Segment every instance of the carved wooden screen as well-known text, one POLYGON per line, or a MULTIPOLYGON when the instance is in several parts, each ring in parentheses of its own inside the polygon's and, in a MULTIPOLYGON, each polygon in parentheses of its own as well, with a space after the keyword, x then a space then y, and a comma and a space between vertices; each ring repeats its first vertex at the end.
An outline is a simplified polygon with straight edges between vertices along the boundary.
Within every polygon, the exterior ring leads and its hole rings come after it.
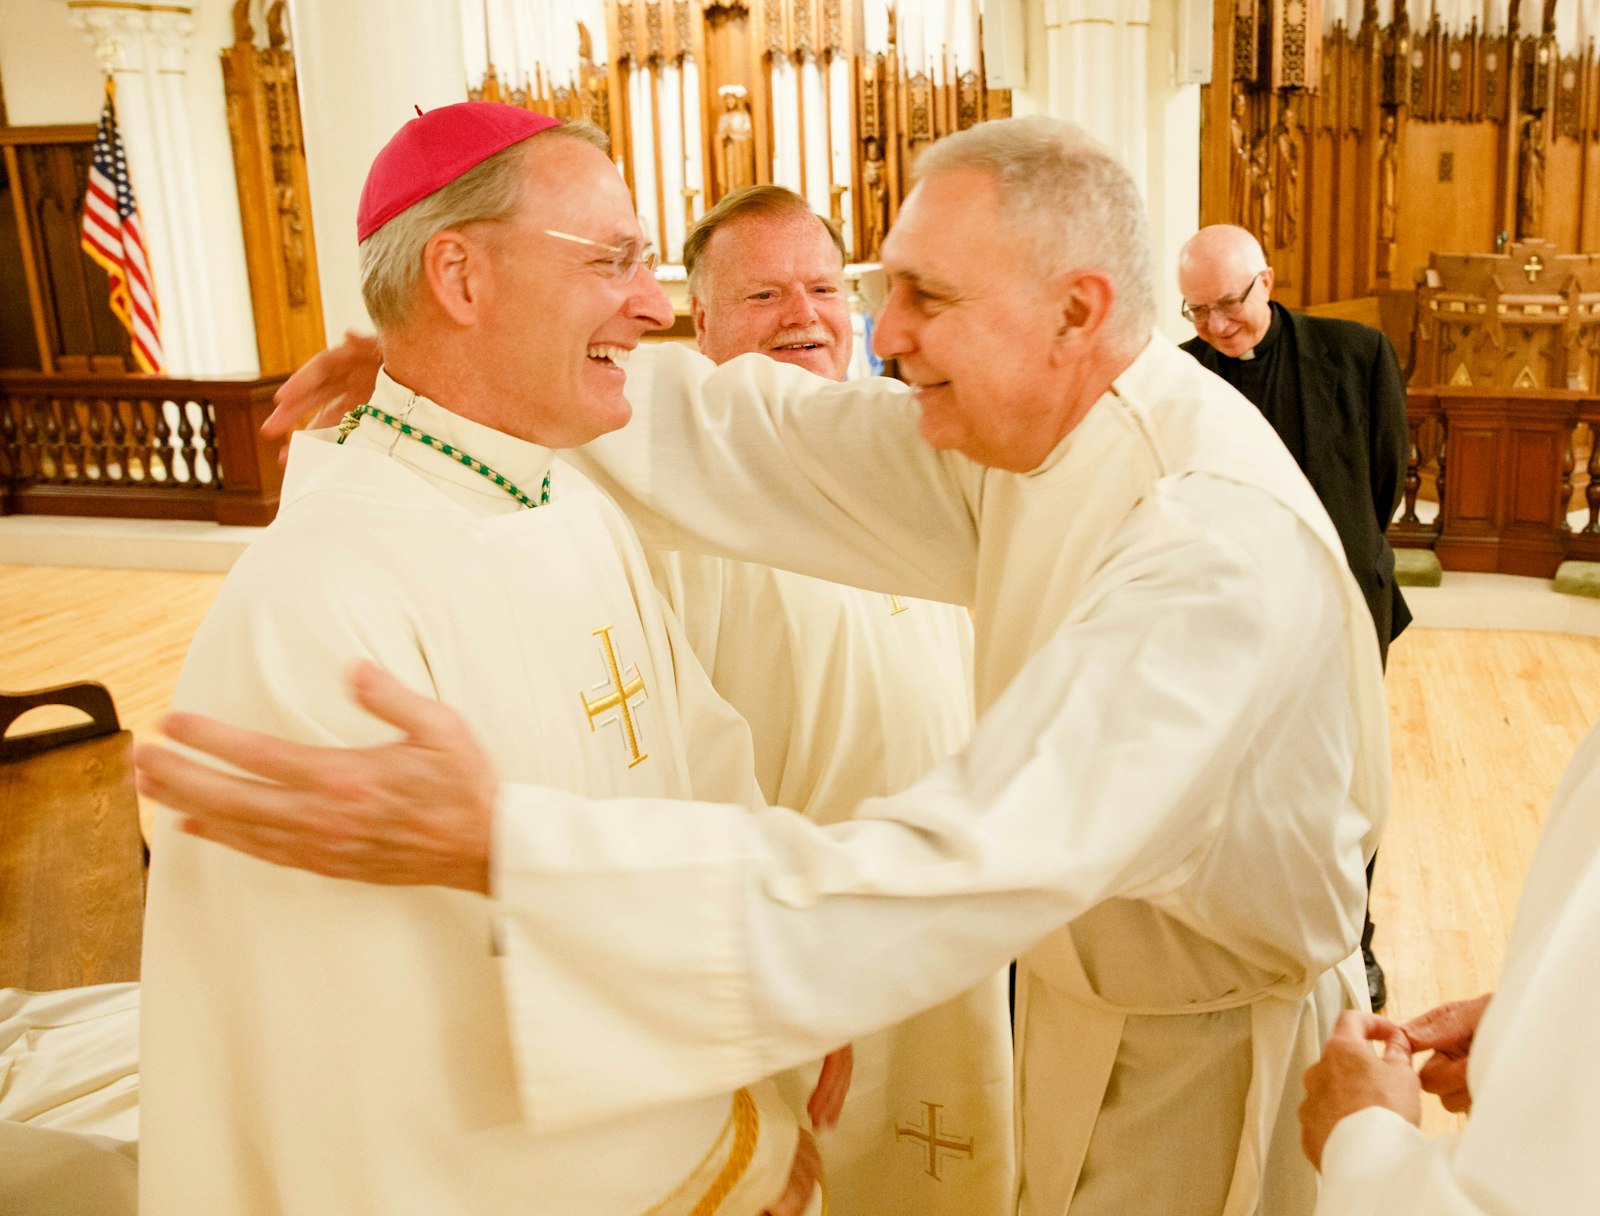
MULTIPOLYGON (((575 80, 557 84, 542 66, 518 80, 495 68, 493 48, 489 48, 490 69, 468 96, 509 102, 566 118, 587 118, 606 130, 645 220, 681 232, 731 187, 748 180, 798 187, 823 211, 844 222, 854 260, 873 259, 908 187, 911 168, 920 149, 940 136, 1011 112, 1010 92, 986 88, 981 48, 970 63, 957 62, 947 53, 931 65, 911 62, 896 44, 892 11, 884 46, 868 47, 860 5, 843 0, 606 0, 605 60, 596 62, 589 31, 580 27, 580 66, 575 80), (783 163, 783 136, 798 121, 803 183, 783 163), (668 162, 673 154, 684 158, 682 169, 668 162), (683 89, 695 94, 672 105, 683 89)), ((672 241, 657 238, 670 257, 676 254, 672 241)))
POLYGON ((0 151, 3 155, 5 217, 0 222, 0 366, 17 370, 119 373, 136 371, 127 334, 111 311, 106 273, 86 257, 80 246, 82 207, 95 132, 93 124, 68 126, 0 128, 0 151))
POLYGON ((259 45, 251 16, 252 0, 239 0, 234 6, 235 41, 221 56, 261 374, 289 372, 325 346, 325 337, 294 61, 285 33, 285 0, 266 5, 266 45, 259 45))
POLYGON ((1538 35, 1488 34, 1476 25, 1446 30, 1434 11, 1426 28, 1412 28, 1399 4, 1395 21, 1381 26, 1376 3, 1369 2, 1358 26, 1305 24, 1306 47, 1316 45, 1321 65, 1298 80, 1275 67, 1268 48, 1284 44, 1287 23, 1310 12, 1300 0, 1216 0, 1214 76, 1203 92, 1202 222, 1239 222, 1262 238, 1287 304, 1308 305, 1410 288, 1434 250, 1489 253, 1508 240, 1541 238, 1575 253, 1600 243, 1600 70, 1592 40, 1578 53, 1563 55, 1556 37, 1554 4, 1545 4, 1538 35))

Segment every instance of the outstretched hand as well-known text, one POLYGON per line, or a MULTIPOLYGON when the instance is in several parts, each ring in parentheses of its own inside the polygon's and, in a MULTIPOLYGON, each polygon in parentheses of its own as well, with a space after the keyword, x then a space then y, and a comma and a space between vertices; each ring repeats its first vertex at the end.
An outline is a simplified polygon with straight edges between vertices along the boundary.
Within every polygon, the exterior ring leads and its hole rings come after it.
POLYGON ((1420 1085, 1412 1069, 1410 1048, 1405 1032, 1396 1024, 1380 1016, 1351 1010, 1341 1014, 1320 1061, 1305 1072, 1306 1098, 1299 1109, 1303 1151, 1313 1165, 1320 1169, 1324 1147, 1336 1124, 1347 1116, 1367 1107, 1378 1106, 1393 1110, 1415 1126, 1420 1122, 1420 1085), (1371 1049, 1374 1041, 1384 1044, 1381 1057, 1371 1049))
MULTIPOLYGON (((333 426, 349 409, 370 399, 382 361, 377 338, 347 330, 342 344, 315 355, 290 376, 275 394, 275 408, 262 425, 261 432, 265 438, 283 440, 302 426, 333 426)), ((286 459, 287 444, 280 451, 280 461, 286 459)))
POLYGON ((1432 1054, 1418 1072, 1422 1089, 1436 1095, 1446 1110, 1456 1113, 1470 1112, 1471 1096, 1468 1086, 1468 1066, 1471 1047, 1477 1029, 1492 994, 1485 994, 1476 998, 1445 1003, 1419 1016, 1403 1026, 1413 1051, 1431 1050, 1432 1054))
POLYGON ((393 885, 443 885, 487 894, 492 817, 498 789, 493 766, 463 720, 445 705, 414 693, 393 676, 369 662, 353 664, 348 681, 357 704, 404 733, 399 742, 372 748, 324 748, 295 743, 191 714, 169 714, 162 727, 172 741, 220 760, 245 774, 225 771, 157 745, 143 744, 134 749, 140 792, 186 816, 182 830, 268 861, 338 878, 393 885))

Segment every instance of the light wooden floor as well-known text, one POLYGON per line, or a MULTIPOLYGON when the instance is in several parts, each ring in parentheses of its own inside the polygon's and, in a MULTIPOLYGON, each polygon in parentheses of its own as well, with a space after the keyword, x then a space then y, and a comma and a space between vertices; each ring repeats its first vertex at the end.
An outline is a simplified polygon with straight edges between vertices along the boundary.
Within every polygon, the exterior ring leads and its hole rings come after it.
MULTIPOLYGON (((1390 975, 1390 1014, 1402 1019, 1453 997, 1472 995, 1492 987, 1543 813, 1571 753, 1600 712, 1600 639, 1536 633, 1413 629, 1391 651, 1388 679, 1394 754, 1394 808, 1379 860, 1373 903, 1377 950, 1390 975)), ((17 691, 90 677, 110 687, 126 727, 149 738, 170 699, 185 647, 220 585, 221 575, 0 566, 0 690, 17 691)), ((1433 1129, 1449 1126, 1450 1118, 1432 1106, 1426 1124, 1433 1129)))

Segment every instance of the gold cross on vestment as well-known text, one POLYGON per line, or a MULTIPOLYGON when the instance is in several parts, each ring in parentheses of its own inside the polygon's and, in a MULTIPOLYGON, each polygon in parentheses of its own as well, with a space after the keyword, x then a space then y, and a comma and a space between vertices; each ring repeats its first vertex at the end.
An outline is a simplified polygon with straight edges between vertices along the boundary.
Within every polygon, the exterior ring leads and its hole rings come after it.
POLYGON ((1527 276, 1529 283, 1535 282, 1544 265, 1537 254, 1533 254, 1521 268, 1527 276))
POLYGON ((897 595, 890 593, 886 593, 891 606, 891 610, 890 615, 897 615, 908 610, 909 606, 901 602, 897 595))
POLYGON ((946 1153, 971 1159, 973 1155, 973 1140, 941 1136, 939 1130, 939 1113, 943 1105, 923 1101, 922 1105, 926 1113, 926 1127, 901 1124, 897 1124, 895 1130, 895 1140, 909 1139, 923 1143, 927 1146, 928 1161, 925 1172, 937 1181, 942 1180, 939 1170, 941 1151, 946 1153))
POLYGON ((607 625, 591 632, 601 640, 608 679, 592 687, 607 690, 592 701, 580 691, 580 699, 593 733, 601 723, 620 722, 630 757, 628 767, 633 768, 648 758, 648 754, 641 752, 637 727, 630 703, 635 699, 648 699, 648 693, 637 663, 630 666, 631 675, 626 675, 620 667, 610 632, 614 626, 607 625), (615 709, 617 714, 597 723, 599 716, 615 709))

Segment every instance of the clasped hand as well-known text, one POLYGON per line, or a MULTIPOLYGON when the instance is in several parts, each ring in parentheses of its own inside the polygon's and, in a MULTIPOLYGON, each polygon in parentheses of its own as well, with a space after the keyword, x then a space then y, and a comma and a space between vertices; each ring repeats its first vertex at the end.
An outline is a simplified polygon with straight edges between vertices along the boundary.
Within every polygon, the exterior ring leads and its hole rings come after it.
POLYGON ((1303 1151, 1320 1169, 1324 1147, 1336 1124, 1346 1116, 1375 1105, 1395 1112, 1416 1126, 1420 1121, 1420 1095, 1424 1091, 1437 1095, 1447 1110, 1460 1113, 1471 1109, 1467 1070, 1472 1041, 1490 997, 1488 993, 1475 999, 1446 1003, 1403 1025, 1372 1014, 1349 1010, 1341 1015, 1320 1061, 1305 1072, 1306 1098, 1300 1109, 1303 1151), (1413 1052, 1433 1052, 1418 1072, 1413 1070, 1413 1052), (1381 1054, 1374 1052, 1373 1043, 1384 1044, 1381 1054))

